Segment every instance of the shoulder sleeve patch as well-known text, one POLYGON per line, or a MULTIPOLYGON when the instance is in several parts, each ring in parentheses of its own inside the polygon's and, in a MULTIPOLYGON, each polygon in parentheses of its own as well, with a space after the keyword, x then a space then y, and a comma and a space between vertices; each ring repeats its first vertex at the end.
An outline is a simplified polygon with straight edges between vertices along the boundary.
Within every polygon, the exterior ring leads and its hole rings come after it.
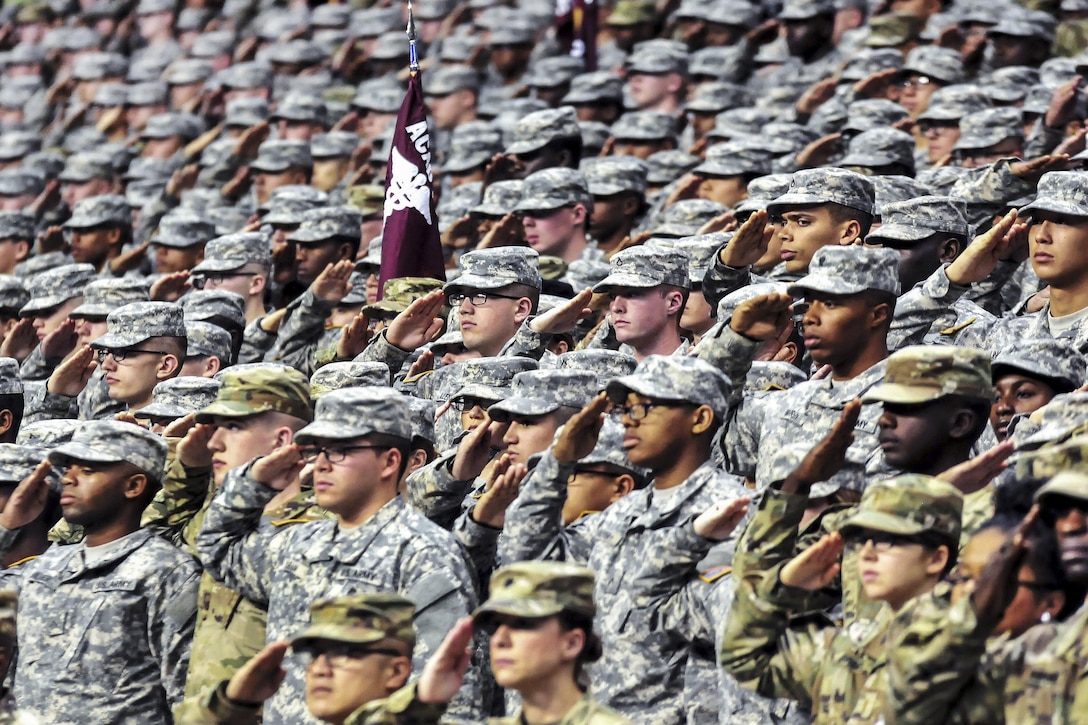
POLYGON ((699 574, 699 579, 706 583, 712 583, 732 572, 732 566, 719 566, 707 570, 699 574))

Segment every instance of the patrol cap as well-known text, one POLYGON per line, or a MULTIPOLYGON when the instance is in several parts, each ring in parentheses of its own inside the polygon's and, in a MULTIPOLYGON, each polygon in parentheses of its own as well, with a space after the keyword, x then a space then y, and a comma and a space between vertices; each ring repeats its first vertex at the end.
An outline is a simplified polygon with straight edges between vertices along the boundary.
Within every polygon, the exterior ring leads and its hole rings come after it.
POLYGON ((714 233, 685 237, 675 240, 674 246, 687 254, 689 259, 689 277, 692 283, 702 283, 708 271, 713 265, 714 256, 732 237, 732 232, 728 233, 714 233))
POLYGON ((532 63, 522 79, 523 84, 532 88, 548 88, 557 87, 567 83, 578 74, 585 70, 583 59, 569 55, 558 55, 539 59, 532 63))
POLYGON ((537 360, 515 356, 501 356, 467 360, 450 366, 451 372, 455 370, 459 386, 450 397, 451 400, 468 398, 475 398, 496 402, 509 396, 514 377, 520 373, 538 370, 537 360))
POLYGON ((327 133, 315 134, 310 140, 312 159, 350 158, 358 145, 359 139, 355 133, 340 131, 335 131, 327 133))
POLYGON ((573 350, 558 357, 556 363, 556 369, 563 370, 581 370, 591 372, 597 376, 601 389, 612 379, 633 373, 637 366, 637 362, 632 355, 616 350, 600 348, 573 350))
POLYGON ((958 84, 939 88, 933 92, 926 109, 918 117, 918 121, 929 120, 957 121, 965 117, 991 107, 991 103, 982 87, 976 84, 958 84))
POLYGON ((582 408, 600 389, 597 375, 588 371, 576 370, 542 369, 518 373, 513 379, 512 390, 509 396, 488 408, 488 413, 493 420, 505 422, 521 416, 539 416, 554 412, 561 407, 582 408))
POLYGON ((73 79, 77 81, 94 81, 109 77, 124 77, 128 62, 121 54, 105 52, 90 52, 78 55, 74 60, 71 74, 73 79))
POLYGON ((577 75, 570 79, 570 85, 568 93, 562 98, 561 103, 565 105, 593 105, 610 102, 622 105, 623 99, 623 80, 612 71, 593 71, 577 75))
POLYGON ((680 41, 654 39, 637 43, 634 47, 625 64, 626 74, 638 74, 661 75, 675 73, 686 76, 688 68, 688 47, 680 41))
POLYGON ((366 256, 360 259, 355 262, 355 271, 377 275, 380 269, 382 252, 382 237, 379 235, 373 239, 368 243, 366 256))
POLYGON ((311 396, 316 399, 329 391, 351 387, 381 387, 390 385, 390 374, 388 365, 382 362, 372 361, 365 362, 348 361, 329 363, 317 369, 310 377, 311 396))
POLYGON ((613 123, 611 130, 612 137, 618 140, 627 141, 653 141, 671 139, 675 139, 677 135, 677 119, 671 114, 659 111, 645 110, 643 111, 632 111, 624 114, 613 123))
POLYGON ((606 416, 598 436, 597 442, 592 451, 577 462, 577 467, 603 464, 609 465, 631 474, 635 480, 635 488, 641 488, 651 477, 651 473, 648 469, 632 464, 623 445, 623 440, 625 436, 625 428, 619 421, 610 416, 606 416))
POLYGON ((1004 104, 1013 104, 1023 100, 1031 88, 1040 82, 1040 73, 1038 69, 1027 66, 1010 66, 994 70, 990 75, 988 82, 984 85, 984 89, 994 102, 1004 104))
POLYGON ((36 220, 33 215, 22 211, 0 211, 0 239, 11 239, 28 241, 32 243, 36 238, 36 220))
MULTIPOLYGON (((360 84, 357 93, 350 104, 358 109, 383 113, 397 113, 403 101, 404 93, 398 85, 391 85, 382 81, 370 81, 372 82, 360 84)), ((403 44, 403 32, 400 32, 401 38, 399 42, 403 44)))
POLYGON ((747 106, 752 102, 749 92, 744 86, 733 83, 719 82, 707 82, 697 86, 694 97, 686 103, 685 110, 690 113, 717 114, 730 108, 747 106))
POLYGON ((33 280, 30 300, 20 309, 20 315, 26 317, 55 307, 70 299, 81 296, 86 285, 98 276, 92 264, 67 264, 49 269, 37 275, 33 280))
POLYGON ((882 247, 828 246, 817 250, 812 259, 807 275, 788 287, 788 293, 796 297, 805 295, 809 291, 838 295, 851 295, 870 290, 886 292, 898 298, 901 289, 898 274, 900 256, 897 250, 882 247))
POLYGON ((383 434, 410 441, 412 434, 410 422, 411 414, 403 395, 388 387, 355 387, 329 391, 317 400, 313 422, 296 432, 295 441, 303 445, 316 439, 351 439, 373 434, 383 434))
POLYGON ((173 13, 176 8, 176 4, 171 0, 139 0, 135 9, 136 15, 143 15, 161 13, 173 13))
POLYGON ((357 210, 347 207, 320 207, 303 212, 299 228, 288 236, 289 241, 303 244, 324 242, 335 237, 347 237, 357 239, 361 236, 362 216, 357 210))
POLYGON ((1036 412, 1041 416, 1038 427, 1028 436, 1018 442, 1018 450, 1030 450, 1061 439, 1088 420, 1088 394, 1075 391, 1058 395, 1036 412))
POLYGON ((40 150, 41 142, 38 134, 30 132, 9 131, 0 136, 0 161, 13 161, 22 159, 29 154, 40 150))
POLYGON ((80 305, 69 313, 69 317, 76 318, 98 317, 105 318, 113 311, 129 303, 149 301, 149 286, 147 280, 122 278, 120 279, 95 279, 87 284, 82 291, 83 299, 80 305))
POLYGON ((96 463, 129 463, 142 471, 157 484, 161 482, 167 454, 167 444, 162 437, 131 423, 108 420, 85 421, 74 434, 69 442, 60 445, 48 453, 49 461, 57 466, 66 467, 72 460, 96 463))
POLYGON ((280 100, 275 111, 269 115, 271 120, 281 120, 322 124, 325 122, 327 110, 325 102, 318 97, 298 92, 290 92, 280 100))
MULTIPOLYGON (((373 304, 367 304, 360 311, 372 319, 376 319, 380 317, 390 318, 406 310, 412 302, 432 292, 443 288, 444 282, 433 278, 415 277, 400 277, 385 281, 382 298, 373 304)), ((365 278, 361 286, 365 287, 365 278)))
POLYGON ((485 121, 474 121, 460 125, 453 130, 450 143, 451 147, 449 155, 441 166, 444 171, 450 173, 465 173, 485 164, 496 154, 503 151, 502 131, 485 121))
POLYGON ((157 234, 150 240, 151 244, 156 245, 177 248, 187 248, 203 245, 215 235, 215 227, 201 215, 184 209, 179 209, 166 214, 160 221, 157 234))
POLYGON ((384 210, 385 190, 383 186, 375 184, 362 184, 349 187, 345 190, 344 204, 349 208, 355 209, 360 212, 364 220, 370 217, 382 214, 384 210))
POLYGON ((839 530, 846 534, 852 529, 872 530, 907 536, 928 533, 938 534, 950 542, 959 542, 964 497, 954 486, 938 479, 918 474, 906 474, 884 481, 871 482, 866 488, 856 509, 839 523, 839 530))
POLYGON ((765 209, 770 202, 787 192, 792 176, 791 174, 778 173, 769 174, 752 179, 747 186, 747 198, 738 203, 734 208, 734 214, 749 213, 765 209))
POLYGON ((872 169, 894 164, 902 167, 912 173, 916 167, 914 155, 915 143, 911 135, 899 130, 885 127, 880 127, 861 132, 850 140, 846 156, 838 162, 842 167, 856 167, 872 169))
POLYGON ((691 170, 700 163, 700 158, 681 150, 673 149, 653 153, 646 159, 647 169, 647 184, 653 186, 664 186, 676 180, 685 173, 691 170))
POLYGON ((411 412, 412 445, 417 448, 426 443, 433 447, 438 442, 435 430, 435 420, 436 406, 435 401, 425 398, 413 396, 406 396, 405 400, 409 407, 411 412))
POLYGON ((773 158, 771 154, 741 140, 710 145, 706 150, 705 161, 694 169, 694 173, 704 176, 719 177, 744 176, 761 176, 769 172, 773 158))
POLYGON ((1088 172, 1080 171, 1054 171, 1043 174, 1038 185, 1035 200, 1020 209, 1021 214, 1028 214, 1035 210, 1088 218, 1088 172))
POLYGON ((402 642, 409 651, 415 646, 416 636, 413 622, 416 607, 412 601, 398 594, 388 593, 367 593, 316 601, 310 607, 310 625, 291 640, 292 647, 299 647, 316 640, 325 640, 355 644, 370 644, 390 639, 402 642))
MULTIPOLYGON (((494 46, 526 45, 534 43, 537 33, 537 23, 531 18, 522 13, 512 12, 497 25, 493 25, 489 30, 489 45, 494 46)), ((488 16, 495 17, 497 8, 493 8, 491 12, 483 15, 481 19, 488 16)), ((403 45, 403 33, 398 41, 403 45)))
POLYGON ((9 313, 13 311, 17 313, 29 300, 31 296, 20 279, 12 275, 0 275, 0 310, 9 313))
POLYGON ((869 47, 858 50, 846 64, 840 75, 841 81, 858 81, 880 71, 900 68, 904 61, 903 54, 896 48, 879 48, 869 47))
POLYGON ((77 202, 68 221, 64 223, 63 228, 68 229, 86 229, 104 225, 131 226, 132 212, 124 196, 118 195, 100 195, 82 199, 77 202))
POLYGON ((580 167, 590 193, 594 197, 606 197, 625 192, 631 192, 641 195, 646 191, 647 163, 637 157, 615 156, 586 158, 581 162, 580 167))
POLYGON ((22 381, 19 375, 19 363, 15 359, 8 357, 0 357, 0 395, 21 395, 23 392, 23 386, 22 381))
POLYGON ((168 337, 185 338, 184 314, 181 306, 171 302, 146 301, 129 303, 110 312, 107 317, 107 332, 90 344, 93 348, 112 350, 133 347, 153 337, 168 337))
POLYGON ((462 274, 456 279, 446 284, 444 288, 448 293, 466 289, 486 290, 496 290, 511 284, 523 284, 539 289, 541 285, 537 251, 523 247, 500 247, 493 249, 474 250, 461 255, 460 262, 462 274))
POLYGON ((962 83, 965 78, 965 72, 959 52, 949 48, 927 45, 922 45, 910 51, 901 69, 903 75, 915 74, 932 78, 946 84, 962 83))
POLYGON ((657 19, 656 4, 651 0, 617 0, 605 23, 608 26, 627 26, 653 22, 657 19))
POLYGON ((612 403, 623 404, 628 393, 633 393, 653 399, 689 404, 694 406, 707 405, 713 410, 717 419, 723 421, 728 410, 729 378, 721 371, 703 360, 692 356, 650 355, 643 359, 633 373, 616 379, 608 383, 606 391, 612 403))
POLYGON ((792 363, 781 361, 753 361, 752 366, 746 376, 745 385, 745 392, 754 394, 786 390, 808 380, 808 376, 792 363))
POLYGON ((1029 377, 1043 380, 1058 392, 1069 392, 1078 388, 1084 384, 1086 376, 1085 361, 1082 355, 1067 341, 1049 338, 1023 339, 997 352, 991 363, 992 376, 995 383, 1005 374, 1015 372, 1025 374, 1029 377))
POLYGON ((723 204, 703 199, 683 199, 666 208, 661 214, 658 221, 651 228, 652 235, 656 237, 668 237, 677 238, 696 234, 703 225, 729 210, 723 204))
POLYGON ((270 244, 262 232, 242 232, 217 237, 207 242, 204 253, 204 259, 192 269, 192 273, 196 275, 201 273, 234 271, 248 264, 258 264, 268 268, 272 264, 270 244))
POLYGON ((250 97, 234 98, 227 102, 224 122, 227 127, 250 127, 267 120, 269 116, 269 105, 266 99, 250 97))
POLYGON ((882 127, 889 127, 908 118, 909 114, 905 108, 899 104, 886 99, 866 99, 852 102, 847 109, 847 120, 841 130, 846 131, 855 131, 860 132, 882 127))
POLYGON ((1083 501, 1088 501, 1088 475, 1079 471, 1063 471, 1056 475, 1036 492, 1034 500, 1045 507, 1053 499, 1061 497, 1077 499, 1083 501))
MULTIPOLYGON (((0 443, 0 487, 9 488, 17 485, 24 479, 30 476, 38 464, 47 457, 48 447, 22 445, 10 443, 0 443)), ((56 477, 59 486, 59 478, 54 473, 51 477, 56 477)))
POLYGON ((872 182, 865 176, 840 168, 801 169, 793 174, 789 188, 786 193, 768 204, 767 209, 772 213, 780 213, 790 207, 814 206, 829 203, 836 203, 872 215, 875 194, 872 182))
POLYGON ((929 402, 950 395, 990 401, 993 397, 990 357, 987 352, 972 348, 938 345, 914 345, 897 350, 887 359, 884 380, 863 396, 862 401, 912 405, 929 402))
POLYGON ((878 174, 871 177, 875 189, 874 218, 883 220, 883 211, 889 204, 907 201, 918 198, 932 195, 933 191, 930 187, 909 176, 892 174, 878 174))
POLYGON ((276 225, 296 225, 300 223, 302 213, 308 210, 327 205, 329 201, 328 194, 308 185, 286 185, 277 188, 272 194, 267 205, 267 210, 261 222, 276 225))
POLYGON ((213 75, 214 69, 211 62, 202 58, 178 58, 169 65, 163 75, 163 81, 170 85, 186 85, 204 82, 213 75))
POLYGON ((187 346, 186 357, 206 357, 213 356, 218 357, 224 366, 230 364, 233 359, 233 343, 230 333, 222 327, 213 323, 196 320, 186 320, 185 325, 187 346))
POLYGON ((216 379, 196 376, 181 376, 161 381, 155 385, 152 392, 152 404, 135 411, 135 416, 142 418, 152 417, 163 418, 180 418, 195 412, 211 404, 216 400, 220 384, 216 379))
POLYGON ((596 614, 593 596, 595 581, 594 573, 588 568, 560 562, 524 561, 501 568, 493 573, 490 582, 489 597, 472 615, 477 626, 485 623, 495 614, 533 618, 551 617, 566 611, 592 620, 596 614))
POLYGON ((272 71, 268 66, 258 62, 244 62, 234 64, 220 71, 216 75, 221 86, 226 90, 247 90, 270 87, 272 83, 272 71))
POLYGON ((44 420, 32 422, 25 422, 20 427, 16 440, 16 444, 22 446, 50 449, 70 440, 75 431, 81 427, 82 422, 72 419, 62 418, 44 420))
POLYGON ((11 196, 38 195, 44 186, 44 178, 36 172, 19 167, 0 169, 0 196, 11 196))
POLYGON ((1033 38, 1043 41, 1048 45, 1053 42, 1057 25, 1057 19, 1048 12, 1029 10, 1016 5, 1010 5, 1002 15, 999 23, 987 31, 989 36, 1002 35, 1026 39, 1033 38))
POLYGON ((214 290, 195 290, 182 297, 180 301, 186 321, 210 321, 216 318, 224 318, 232 323, 240 332, 245 326, 245 299, 239 294, 221 289, 214 290))
POLYGON ((610 274, 592 288, 594 292, 608 293, 618 288, 650 288, 662 285, 669 285, 690 290, 691 282, 688 274, 689 258, 684 250, 673 248, 666 248, 650 244, 646 244, 628 248, 616 253, 610 260, 610 274))
POLYGON ((964 117, 960 121, 961 134, 955 145, 953 150, 966 150, 985 149, 995 145, 1008 138, 1023 139, 1023 117, 1020 109, 1009 107, 1000 107, 976 112, 964 117))
POLYGON ((320 63, 324 58, 326 54, 317 44, 305 39, 296 39, 274 43, 265 50, 264 59, 273 64, 283 64, 308 66, 320 63))
POLYGON ((521 198, 513 211, 524 213, 553 210, 580 203, 591 211, 593 202, 585 178, 580 171, 564 167, 553 167, 536 171, 525 178, 523 182, 521 198))
POLYGON ((521 201, 524 185, 522 180, 495 181, 485 189, 481 202, 470 209, 470 213, 499 218, 514 210, 521 201))
POLYGON ((779 20, 805 20, 819 16, 834 14, 836 9, 834 0, 785 0, 781 10, 777 16, 779 20))
POLYGON ((545 109, 528 114, 515 125, 511 141, 506 150, 510 154, 527 154, 540 149, 552 142, 557 140, 581 138, 577 116, 573 108, 568 105, 555 109, 545 109))
POLYGON ((913 13, 898 12, 876 15, 869 19, 869 33, 865 42, 868 47, 881 48, 894 47, 918 40, 925 23, 925 19, 913 13))
POLYGON ((901 242, 918 242, 940 232, 966 237, 970 234, 966 213, 966 204, 962 199, 948 196, 923 196, 900 202, 891 202, 884 205, 881 210, 882 225, 873 230, 866 238, 867 243, 878 243, 883 240, 891 240, 901 242))
POLYGON ((196 412, 197 423, 211 423, 215 417, 240 418, 270 411, 280 412, 309 422, 313 418, 308 378, 299 371, 284 365, 270 364, 251 366, 236 366, 228 368, 217 375, 220 385, 216 401, 196 412))
POLYGON ((312 168, 312 159, 308 142, 304 141, 290 140, 270 139, 260 145, 257 159, 250 164, 250 168, 256 172, 279 173, 292 168, 312 168))

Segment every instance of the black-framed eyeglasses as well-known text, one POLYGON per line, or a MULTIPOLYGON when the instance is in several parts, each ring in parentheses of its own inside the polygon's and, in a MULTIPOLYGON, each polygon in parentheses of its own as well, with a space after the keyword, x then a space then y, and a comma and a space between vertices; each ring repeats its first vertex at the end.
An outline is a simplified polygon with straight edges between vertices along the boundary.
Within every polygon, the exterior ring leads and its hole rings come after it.
POLYGON ((389 446, 369 445, 358 445, 354 446, 304 446, 300 448, 300 456, 307 463, 314 463, 317 459, 319 455, 324 454, 329 463, 335 464, 344 462, 351 452, 362 450, 378 450, 387 449, 389 446))
POLYGON ((123 362, 128 358, 135 354, 154 354, 164 356, 170 353, 164 351, 135 348, 112 349, 100 348, 95 350, 97 359, 100 363, 105 361, 108 356, 112 356, 117 363, 123 362))
POLYGON ((241 277, 252 277, 258 274, 254 272, 207 272, 193 277, 192 282, 193 287, 199 290, 203 290, 209 281, 219 284, 230 278, 241 277))
POLYGON ((460 412, 469 411, 478 406, 485 410, 490 406, 499 401, 482 398, 469 396, 471 397, 464 397, 456 398, 450 401, 450 407, 454 410, 460 412))
POLYGON ((510 299, 514 300, 522 298, 520 296, 506 295, 490 292, 476 292, 469 295, 462 293, 451 293, 447 295, 447 302, 452 307, 460 307, 467 299, 471 302, 473 306, 484 306, 491 298, 510 299))
POLYGON ((609 414, 618 419, 625 416, 636 422, 643 420, 647 417, 650 411, 656 408, 676 407, 684 404, 672 402, 653 402, 649 403, 636 403, 628 405, 613 404, 609 414))
POLYGON ((847 547, 856 550, 861 550, 868 544, 872 543, 874 550, 878 553, 886 553, 894 547, 921 544, 919 540, 913 536, 864 529, 844 535, 844 541, 847 547))
POLYGON ((903 79, 899 82, 899 86, 903 88, 924 86, 929 85, 935 81, 928 76, 920 75, 912 76, 903 79))
POLYGON ((404 656, 401 652, 387 648, 374 648, 346 643, 340 643, 328 645, 313 643, 292 646, 292 653, 301 659, 307 667, 320 657, 324 656, 329 665, 334 668, 342 668, 349 667, 359 660, 371 655, 404 656))

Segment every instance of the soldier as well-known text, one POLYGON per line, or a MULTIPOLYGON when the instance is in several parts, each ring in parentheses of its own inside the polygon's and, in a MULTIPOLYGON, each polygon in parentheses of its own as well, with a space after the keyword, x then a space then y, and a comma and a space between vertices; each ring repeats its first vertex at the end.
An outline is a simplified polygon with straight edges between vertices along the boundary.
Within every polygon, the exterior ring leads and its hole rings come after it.
POLYGON ((626 77, 626 90, 634 109, 645 111, 660 111, 676 117, 682 113, 682 105, 687 93, 688 49, 680 42, 654 39, 637 44, 625 63, 626 77))
POLYGON ((354 260, 359 250, 361 229, 361 216, 358 211, 345 207, 322 207, 303 212, 298 228, 288 235, 288 242, 294 244, 296 251, 296 278, 301 284, 310 285, 327 266, 341 260, 354 260))
MULTIPOLYGON (((576 75, 571 79, 569 90, 559 103, 574 107, 580 122, 595 121, 610 125, 622 114, 624 109, 623 96, 623 80, 611 71, 600 70, 576 75)), ((612 17, 616 16, 613 10, 612 17)))
POLYGON ((6 339, 19 322, 19 311, 30 299, 30 294, 21 280, 16 277, 4 274, 0 279, 0 336, 6 339))
POLYGON ((7 275, 13 274, 16 264, 25 260, 35 240, 36 234, 36 221, 32 215, 18 211, 0 212, 0 274, 7 275))
POLYGON ((214 226, 196 214, 177 211, 164 215, 160 222, 158 234, 149 241, 155 252, 155 271, 161 275, 190 270, 202 261, 206 244, 215 234, 214 226))
POLYGON ((1046 405, 1056 396, 1072 392, 1083 385, 1085 380, 1084 361, 1080 354, 1066 342, 1048 339, 1036 339, 1023 341, 997 353, 991 364, 995 393, 989 419, 997 442, 1003 442, 1007 438, 1015 416, 1027 416, 1046 405))
MULTIPOLYGON (((59 502, 60 478, 52 470, 48 475, 50 486, 46 503, 38 517, 20 529, 13 545, 0 562, 0 587, 16 587, 21 574, 21 567, 33 561, 50 546, 49 532, 62 516, 59 502)), ((19 483, 30 476, 48 452, 48 446, 0 443, 0 511, 7 505, 19 483)))
POLYGON ((677 131, 678 125, 676 118, 672 115, 663 111, 633 111, 623 115, 611 126, 609 139, 602 150, 602 155, 629 156, 645 160, 656 153, 677 149, 678 143, 677 131))
POLYGON ((494 181, 514 179, 522 179, 539 170, 555 167, 577 168, 581 160, 583 143, 577 117, 572 108, 562 107, 558 109, 547 109, 530 113, 519 120, 515 125, 511 139, 503 155, 494 159, 485 175, 485 186, 494 181))
POLYGON ((590 216, 588 231, 598 243, 598 248, 607 253, 613 252, 624 239, 631 234, 646 211, 646 186, 647 166, 642 160, 625 157, 613 156, 586 159, 581 166, 592 200, 592 212, 590 216))
MULTIPOLYGON (((468 567, 451 537, 408 506, 396 493, 411 437, 410 412, 399 393, 383 388, 352 388, 330 392, 318 401, 314 422, 296 433, 296 441, 230 474, 211 506, 196 541, 201 558, 210 574, 252 599, 269 602, 268 637, 271 642, 286 635, 315 599, 358 591, 409 593, 419 599, 417 620, 419 640, 413 654, 413 667, 421 669, 425 657, 436 649, 444 635, 475 604, 475 589, 468 567), (281 488, 293 480, 303 461, 314 464, 313 480, 317 503, 336 515, 336 520, 301 524, 276 537, 258 529, 260 513, 281 488)), ((266 708, 265 721, 271 724, 293 721, 301 715, 301 671, 292 664, 282 687, 266 708)), ((466 716, 488 710, 474 679, 467 682, 451 711, 466 716)))
POLYGON ((259 148, 257 159, 250 164, 249 169, 254 174, 255 200, 258 205, 268 204, 273 192, 281 186, 298 184, 305 185, 310 182, 313 163, 308 141, 273 140, 263 142, 259 148))
POLYGON ((1024 125, 1021 113, 1017 108, 996 108, 982 110, 965 116, 960 119, 960 135, 952 149, 953 161, 956 165, 970 169, 988 166, 1005 157, 1019 157, 1023 154, 1024 136, 1023 129, 1024 125))
POLYGON ((180 375, 210 378, 216 375, 222 370, 233 364, 234 358, 231 334, 220 326, 212 323, 192 320, 185 323, 187 345, 186 356, 180 375))
POLYGON ((961 496, 951 485, 925 476, 907 475, 867 487, 856 510, 839 523, 838 530, 825 536, 780 568, 772 570, 755 587, 741 581, 728 615, 721 653, 721 665, 747 687, 766 695, 792 697, 811 710, 817 722, 853 721, 878 723, 883 715, 887 671, 876 664, 885 654, 892 617, 912 599, 931 591, 955 563, 960 533, 961 496), (884 603, 875 619, 859 621, 845 628, 819 622, 790 624, 790 614, 805 610, 811 593, 827 585, 839 571, 839 558, 847 545, 858 555, 862 587, 869 598, 884 603))
POLYGON ((585 178, 578 170, 563 168, 550 168, 535 172, 524 179, 520 199, 512 210, 521 218, 525 240, 531 248, 539 254, 558 258, 567 263, 575 261, 595 252, 595 246, 587 239, 587 230, 594 205, 585 178))
MULTIPOLYGON (((90 710, 113 721, 170 722, 169 707, 181 699, 184 675, 188 665, 199 565, 189 556, 139 526, 141 514, 159 488, 167 447, 160 437, 127 423, 101 421, 85 424, 72 440, 51 451, 49 461, 64 471, 60 506, 67 523, 84 527, 87 536, 81 544, 52 548, 21 568, 19 630, 29 633, 55 631, 56 636, 23 637, 20 642, 20 659, 15 676, 15 694, 20 707, 41 720, 56 723, 82 723, 90 710), (124 596, 102 597, 103 591, 124 592, 124 596), (71 577, 57 577, 59 571, 70 571, 71 577)), ((48 464, 43 462, 18 487, 0 515, 0 550, 8 552, 19 529, 40 517, 48 492, 48 464)))
POLYGON ((245 313, 247 324, 265 316, 264 296, 271 272, 272 260, 268 250, 269 242, 262 233, 243 232, 218 237, 209 241, 205 247, 203 261, 191 268, 193 284, 195 288, 212 290, 221 289, 241 295, 245 300, 245 313))
POLYGON ((127 202, 123 196, 113 195, 87 197, 75 205, 70 219, 62 227, 71 232, 71 251, 75 262, 91 264, 99 274, 114 272, 110 262, 120 256, 123 250, 132 240, 131 214, 127 202))

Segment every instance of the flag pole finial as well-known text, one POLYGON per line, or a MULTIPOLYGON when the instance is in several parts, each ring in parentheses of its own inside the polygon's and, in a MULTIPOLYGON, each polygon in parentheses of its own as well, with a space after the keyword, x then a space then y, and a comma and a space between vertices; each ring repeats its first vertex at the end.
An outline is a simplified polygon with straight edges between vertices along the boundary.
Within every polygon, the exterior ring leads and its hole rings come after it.
POLYGON ((409 60, 409 71, 414 74, 418 72, 420 68, 417 52, 416 44, 417 38, 414 20, 412 1, 408 0, 408 18, 406 32, 408 38, 410 55, 409 60))

